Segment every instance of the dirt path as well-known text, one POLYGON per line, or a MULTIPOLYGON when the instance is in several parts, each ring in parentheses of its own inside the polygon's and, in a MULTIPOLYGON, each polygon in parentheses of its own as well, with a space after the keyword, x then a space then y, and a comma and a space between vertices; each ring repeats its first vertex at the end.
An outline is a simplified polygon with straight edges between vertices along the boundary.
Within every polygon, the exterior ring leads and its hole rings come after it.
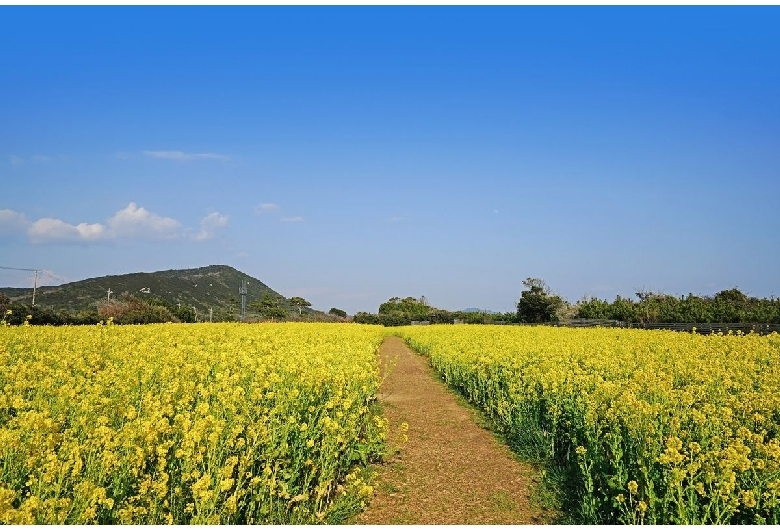
POLYGON ((354 519, 360 524, 529 524, 546 522, 540 510, 531 506, 529 494, 536 471, 514 460, 508 448, 498 443, 490 433, 476 425, 467 409, 457 403, 456 398, 435 375, 426 358, 414 353, 398 337, 388 337, 380 349, 383 369, 391 368, 378 395, 392 428, 391 437, 398 437, 401 422, 408 423, 408 442, 379 469, 380 475, 374 496, 366 510, 354 519))

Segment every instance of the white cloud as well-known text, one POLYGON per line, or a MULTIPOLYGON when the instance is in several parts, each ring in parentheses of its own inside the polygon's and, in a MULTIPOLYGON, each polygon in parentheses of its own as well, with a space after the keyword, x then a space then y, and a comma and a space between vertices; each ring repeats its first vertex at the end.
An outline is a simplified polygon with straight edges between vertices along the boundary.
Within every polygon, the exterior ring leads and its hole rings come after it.
POLYGON ((404 216, 395 216, 388 219, 389 222, 393 222, 393 223, 402 221, 406 220, 406 217, 404 216))
POLYGON ((127 207, 119 211, 108 220, 108 225, 115 237, 130 237, 162 239, 171 239, 177 237, 181 224, 174 219, 157 215, 131 202, 127 207))
POLYGON ((196 241, 206 240, 214 237, 218 231, 228 225, 229 217, 219 212, 213 212, 200 219, 199 232, 192 234, 191 228, 183 228, 180 222, 175 219, 158 215, 131 201, 128 206, 118 211, 104 223, 83 223, 72 224, 57 218, 47 217, 30 222, 23 213, 8 209, 0 210, 0 236, 26 235, 32 243, 85 243, 132 238, 154 240, 168 240, 186 237, 190 234, 189 239, 196 241))
MULTIPOLYGON (((255 213, 260 215, 264 215, 273 212, 277 212, 282 209, 280 205, 273 203, 260 203, 255 208, 255 213)), ((304 218, 301 216, 287 216, 279 218, 283 222, 303 222, 304 218)))
POLYGON ((226 226, 228 222, 228 216, 221 214, 218 212, 213 212, 203 218, 200 222, 201 230, 192 238, 197 241, 204 240, 214 237, 216 231, 226 226))
POLYGON ((81 223, 75 226, 82 240, 90 241, 94 241, 110 237, 110 235, 105 225, 98 223, 89 224, 87 223, 81 223))
POLYGON ((11 157, 10 155, 10 164, 16 167, 21 166, 24 162, 24 161, 21 157, 12 155, 11 157))
POLYGON ((163 150, 151 151, 153 150, 144 150, 142 153, 153 158, 174 160, 181 161, 185 161, 202 159, 225 160, 230 160, 229 156, 213 153, 186 153, 181 151, 173 150, 169 151, 163 150))
POLYGON ((213 212, 201 220, 201 226, 212 230, 225 227, 228 222, 228 216, 221 214, 218 212, 213 212))
POLYGON ((255 213, 263 213, 268 212, 275 211, 280 209, 279 205, 272 203, 263 203, 255 206, 255 213))
POLYGON ((43 218, 31 224, 27 234, 34 243, 57 242, 89 242, 104 239, 108 236, 107 230, 105 226, 99 223, 90 224, 86 223, 81 223, 77 225, 73 225, 65 222, 59 219, 49 218, 43 218))
POLYGON ((25 232, 30 223, 24 214, 10 209, 2 209, 0 212, 0 235, 19 235, 25 232))

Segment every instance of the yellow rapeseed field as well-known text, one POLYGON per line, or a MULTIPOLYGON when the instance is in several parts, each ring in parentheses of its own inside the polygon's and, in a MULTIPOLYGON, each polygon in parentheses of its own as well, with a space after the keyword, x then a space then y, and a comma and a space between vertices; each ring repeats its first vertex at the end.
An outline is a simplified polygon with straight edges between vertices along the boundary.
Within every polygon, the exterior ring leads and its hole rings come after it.
POLYGON ((511 440, 526 447, 535 444, 544 458, 566 468, 575 483, 583 519, 596 523, 724 523, 780 523, 780 336, 699 335, 665 331, 486 326, 429 326, 400 328, 399 333, 419 352, 427 354, 445 381, 461 391, 496 420, 511 440))
POLYGON ((13 524, 310 523, 328 520, 336 498, 366 499, 372 492, 357 470, 383 450, 387 422, 372 407, 380 380, 376 352, 385 332, 379 326, 292 324, 214 324, 66 327, 0 326, 0 522, 13 524))
MULTIPOLYGON (((229 324, 63 327, 0 326, 0 524, 139 523, 311 523, 339 520, 340 500, 360 504, 373 493, 359 470, 383 452, 388 423, 373 408, 380 379, 376 351, 386 332, 380 326, 289 324, 229 324)), ((428 326, 397 329, 413 348, 428 355, 441 377, 492 416, 511 441, 568 470, 584 520, 599 523, 780 523, 780 340, 779 336, 704 336, 661 331, 487 326, 428 326)))

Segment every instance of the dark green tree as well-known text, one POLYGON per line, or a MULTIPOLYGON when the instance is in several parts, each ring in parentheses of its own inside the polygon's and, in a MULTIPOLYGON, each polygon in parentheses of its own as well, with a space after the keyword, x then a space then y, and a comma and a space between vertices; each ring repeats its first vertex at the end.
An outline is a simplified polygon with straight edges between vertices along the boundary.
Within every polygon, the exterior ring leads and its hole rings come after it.
POLYGON ((289 299, 290 304, 299 308, 299 316, 302 315, 302 311, 303 307, 310 307, 311 303, 301 297, 294 297, 289 299))
POLYGON ((557 321, 556 313, 563 305, 563 300, 560 296, 552 295, 549 289, 543 280, 536 278, 527 278, 523 283, 528 289, 521 292, 521 297, 517 304, 517 314, 519 321, 527 323, 540 323, 557 321))
POLYGON ((356 313, 353 318, 353 323, 364 324, 380 324, 379 315, 361 311, 356 313))
POLYGON ((279 319, 283 319, 287 316, 287 312, 280 305, 279 301, 276 299, 266 295, 261 300, 249 304, 251 308, 255 310, 264 318, 272 320, 279 319))
POLYGON ((3 293, 0 293, 0 318, 6 314, 7 308, 10 304, 11 302, 9 298, 3 293))
POLYGON ((345 318, 347 317, 347 312, 343 310, 334 307, 329 310, 329 314, 340 317, 345 318))
POLYGON ((402 299, 398 297, 394 297, 379 306, 378 314, 383 315, 397 316, 414 320, 423 320, 432 310, 425 299, 425 297, 421 297, 419 300, 413 297, 409 297, 402 299))

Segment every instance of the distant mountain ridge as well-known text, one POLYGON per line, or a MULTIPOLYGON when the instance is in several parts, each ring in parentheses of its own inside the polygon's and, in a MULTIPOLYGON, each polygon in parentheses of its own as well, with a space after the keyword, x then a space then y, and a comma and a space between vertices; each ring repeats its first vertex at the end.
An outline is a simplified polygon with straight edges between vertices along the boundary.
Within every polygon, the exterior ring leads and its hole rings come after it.
POLYGON ((490 310, 477 308, 470 307, 463 310, 463 312, 470 313, 479 313, 494 314, 498 314, 498 312, 490 310))
MULTIPOLYGON (((216 313, 237 315, 240 311, 240 297, 239 290, 242 280, 247 282, 246 306, 267 296, 277 299, 283 308, 292 309, 286 298, 259 280, 227 265, 210 265, 204 267, 188 269, 176 269, 147 273, 141 272, 92 278, 55 286, 44 286, 37 289, 35 295, 35 306, 73 311, 95 309, 100 302, 107 301, 109 288, 111 292, 111 299, 117 299, 125 292, 140 299, 157 298, 166 300, 172 304, 196 308, 199 314, 204 314, 211 309, 216 313)), ((32 303, 32 288, 0 288, 0 292, 9 297, 11 302, 32 303)))

